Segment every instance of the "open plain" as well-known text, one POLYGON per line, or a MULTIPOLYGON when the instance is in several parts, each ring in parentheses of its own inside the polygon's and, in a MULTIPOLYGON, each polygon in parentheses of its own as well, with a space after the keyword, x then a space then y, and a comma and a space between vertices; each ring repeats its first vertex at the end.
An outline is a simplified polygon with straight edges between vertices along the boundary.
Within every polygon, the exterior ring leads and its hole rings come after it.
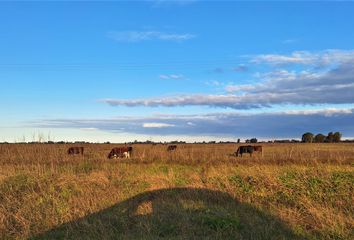
POLYGON ((263 145, 263 154, 256 153, 251 157, 246 153, 242 158, 233 156, 238 144, 178 144, 175 151, 167 152, 167 145, 134 144, 131 159, 107 159, 108 151, 119 144, 86 144, 84 155, 70 156, 66 154, 70 144, 0 144, 0 239, 186 239, 353 239, 354 215, 353 200, 354 172, 354 144, 347 143, 331 144, 276 144, 268 143, 263 145))

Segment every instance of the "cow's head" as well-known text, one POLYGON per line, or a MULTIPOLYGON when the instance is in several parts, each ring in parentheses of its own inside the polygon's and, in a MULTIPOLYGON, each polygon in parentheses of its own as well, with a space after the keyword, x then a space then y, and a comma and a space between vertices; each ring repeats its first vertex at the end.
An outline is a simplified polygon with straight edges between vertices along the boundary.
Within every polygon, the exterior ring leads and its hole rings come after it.
POLYGON ((116 158, 118 157, 118 155, 112 152, 110 152, 108 156, 109 159, 116 158))

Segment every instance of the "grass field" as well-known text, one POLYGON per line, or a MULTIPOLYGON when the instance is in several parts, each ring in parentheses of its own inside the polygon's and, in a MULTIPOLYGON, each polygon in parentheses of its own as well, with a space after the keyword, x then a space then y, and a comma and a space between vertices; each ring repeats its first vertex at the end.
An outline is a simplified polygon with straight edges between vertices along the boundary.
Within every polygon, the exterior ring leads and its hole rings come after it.
POLYGON ((133 155, 131 159, 120 159, 110 160, 105 157, 115 145, 91 144, 85 145, 85 156, 69 156, 65 153, 69 145, 26 144, 0 144, 0 239, 354 239, 354 199, 353 195, 354 177, 354 144, 341 143, 339 144, 263 144, 264 155, 255 154, 251 157, 245 155, 241 159, 230 156, 238 146, 234 144, 190 144, 178 145, 176 152, 168 153, 165 145, 133 145, 133 155))

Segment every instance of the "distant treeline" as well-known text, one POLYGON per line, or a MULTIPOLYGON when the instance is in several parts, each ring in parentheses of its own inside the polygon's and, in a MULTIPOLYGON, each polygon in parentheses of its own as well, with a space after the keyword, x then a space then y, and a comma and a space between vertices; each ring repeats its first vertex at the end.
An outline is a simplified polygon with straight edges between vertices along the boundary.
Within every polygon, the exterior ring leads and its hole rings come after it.
POLYGON ((319 133, 315 135, 314 134, 310 132, 307 132, 302 135, 302 142, 309 143, 315 142, 318 143, 332 143, 341 142, 342 134, 343 133, 337 132, 329 132, 327 135, 327 136, 321 133, 319 133))
MULTIPOLYGON (((264 141, 260 141, 256 138, 246 139, 244 143, 301 143, 313 143, 311 142, 320 143, 326 143, 347 142, 349 143, 354 142, 354 139, 342 140, 342 133, 338 132, 330 132, 326 135, 319 133, 315 135, 311 132, 307 132, 302 135, 301 140, 293 139, 281 139, 264 141)), ((83 141, 56 141, 58 142, 50 141, 33 141, 31 142, 16 142, 16 144, 123 144, 121 143, 112 143, 108 141, 103 143, 98 143, 83 141)), ((131 145, 136 144, 150 144, 154 145, 161 144, 186 144, 186 141, 161 141, 157 142, 149 140, 143 141, 133 140, 135 141, 122 143, 131 145)), ((196 141, 192 143, 196 144, 234 144, 241 143, 240 138, 236 141, 203 141, 198 142, 196 141)), ((5 142, 0 142, 0 144, 9 144, 11 143, 5 142)))

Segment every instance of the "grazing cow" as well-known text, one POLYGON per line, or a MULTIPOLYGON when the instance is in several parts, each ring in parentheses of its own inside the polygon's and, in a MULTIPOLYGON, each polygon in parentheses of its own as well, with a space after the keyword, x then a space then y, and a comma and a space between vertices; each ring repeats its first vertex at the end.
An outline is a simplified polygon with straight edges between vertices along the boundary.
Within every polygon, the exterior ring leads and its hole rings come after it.
POLYGON ((67 152, 69 155, 75 155, 80 154, 78 155, 83 155, 84 151, 84 147, 70 147, 67 152))
POLYGON ((251 157, 252 155, 252 154, 254 151, 254 147, 250 145, 246 145, 248 146, 241 146, 237 149, 236 153, 236 157, 238 157, 240 155, 242 158, 242 154, 245 153, 249 153, 251 157))
POLYGON ((130 158, 130 156, 132 152, 133 148, 131 147, 114 147, 110 152, 108 156, 109 159, 116 158, 124 157, 125 158, 130 158))
POLYGON ((177 149, 177 145, 170 145, 167 147, 167 151, 169 152, 173 151, 177 149))

